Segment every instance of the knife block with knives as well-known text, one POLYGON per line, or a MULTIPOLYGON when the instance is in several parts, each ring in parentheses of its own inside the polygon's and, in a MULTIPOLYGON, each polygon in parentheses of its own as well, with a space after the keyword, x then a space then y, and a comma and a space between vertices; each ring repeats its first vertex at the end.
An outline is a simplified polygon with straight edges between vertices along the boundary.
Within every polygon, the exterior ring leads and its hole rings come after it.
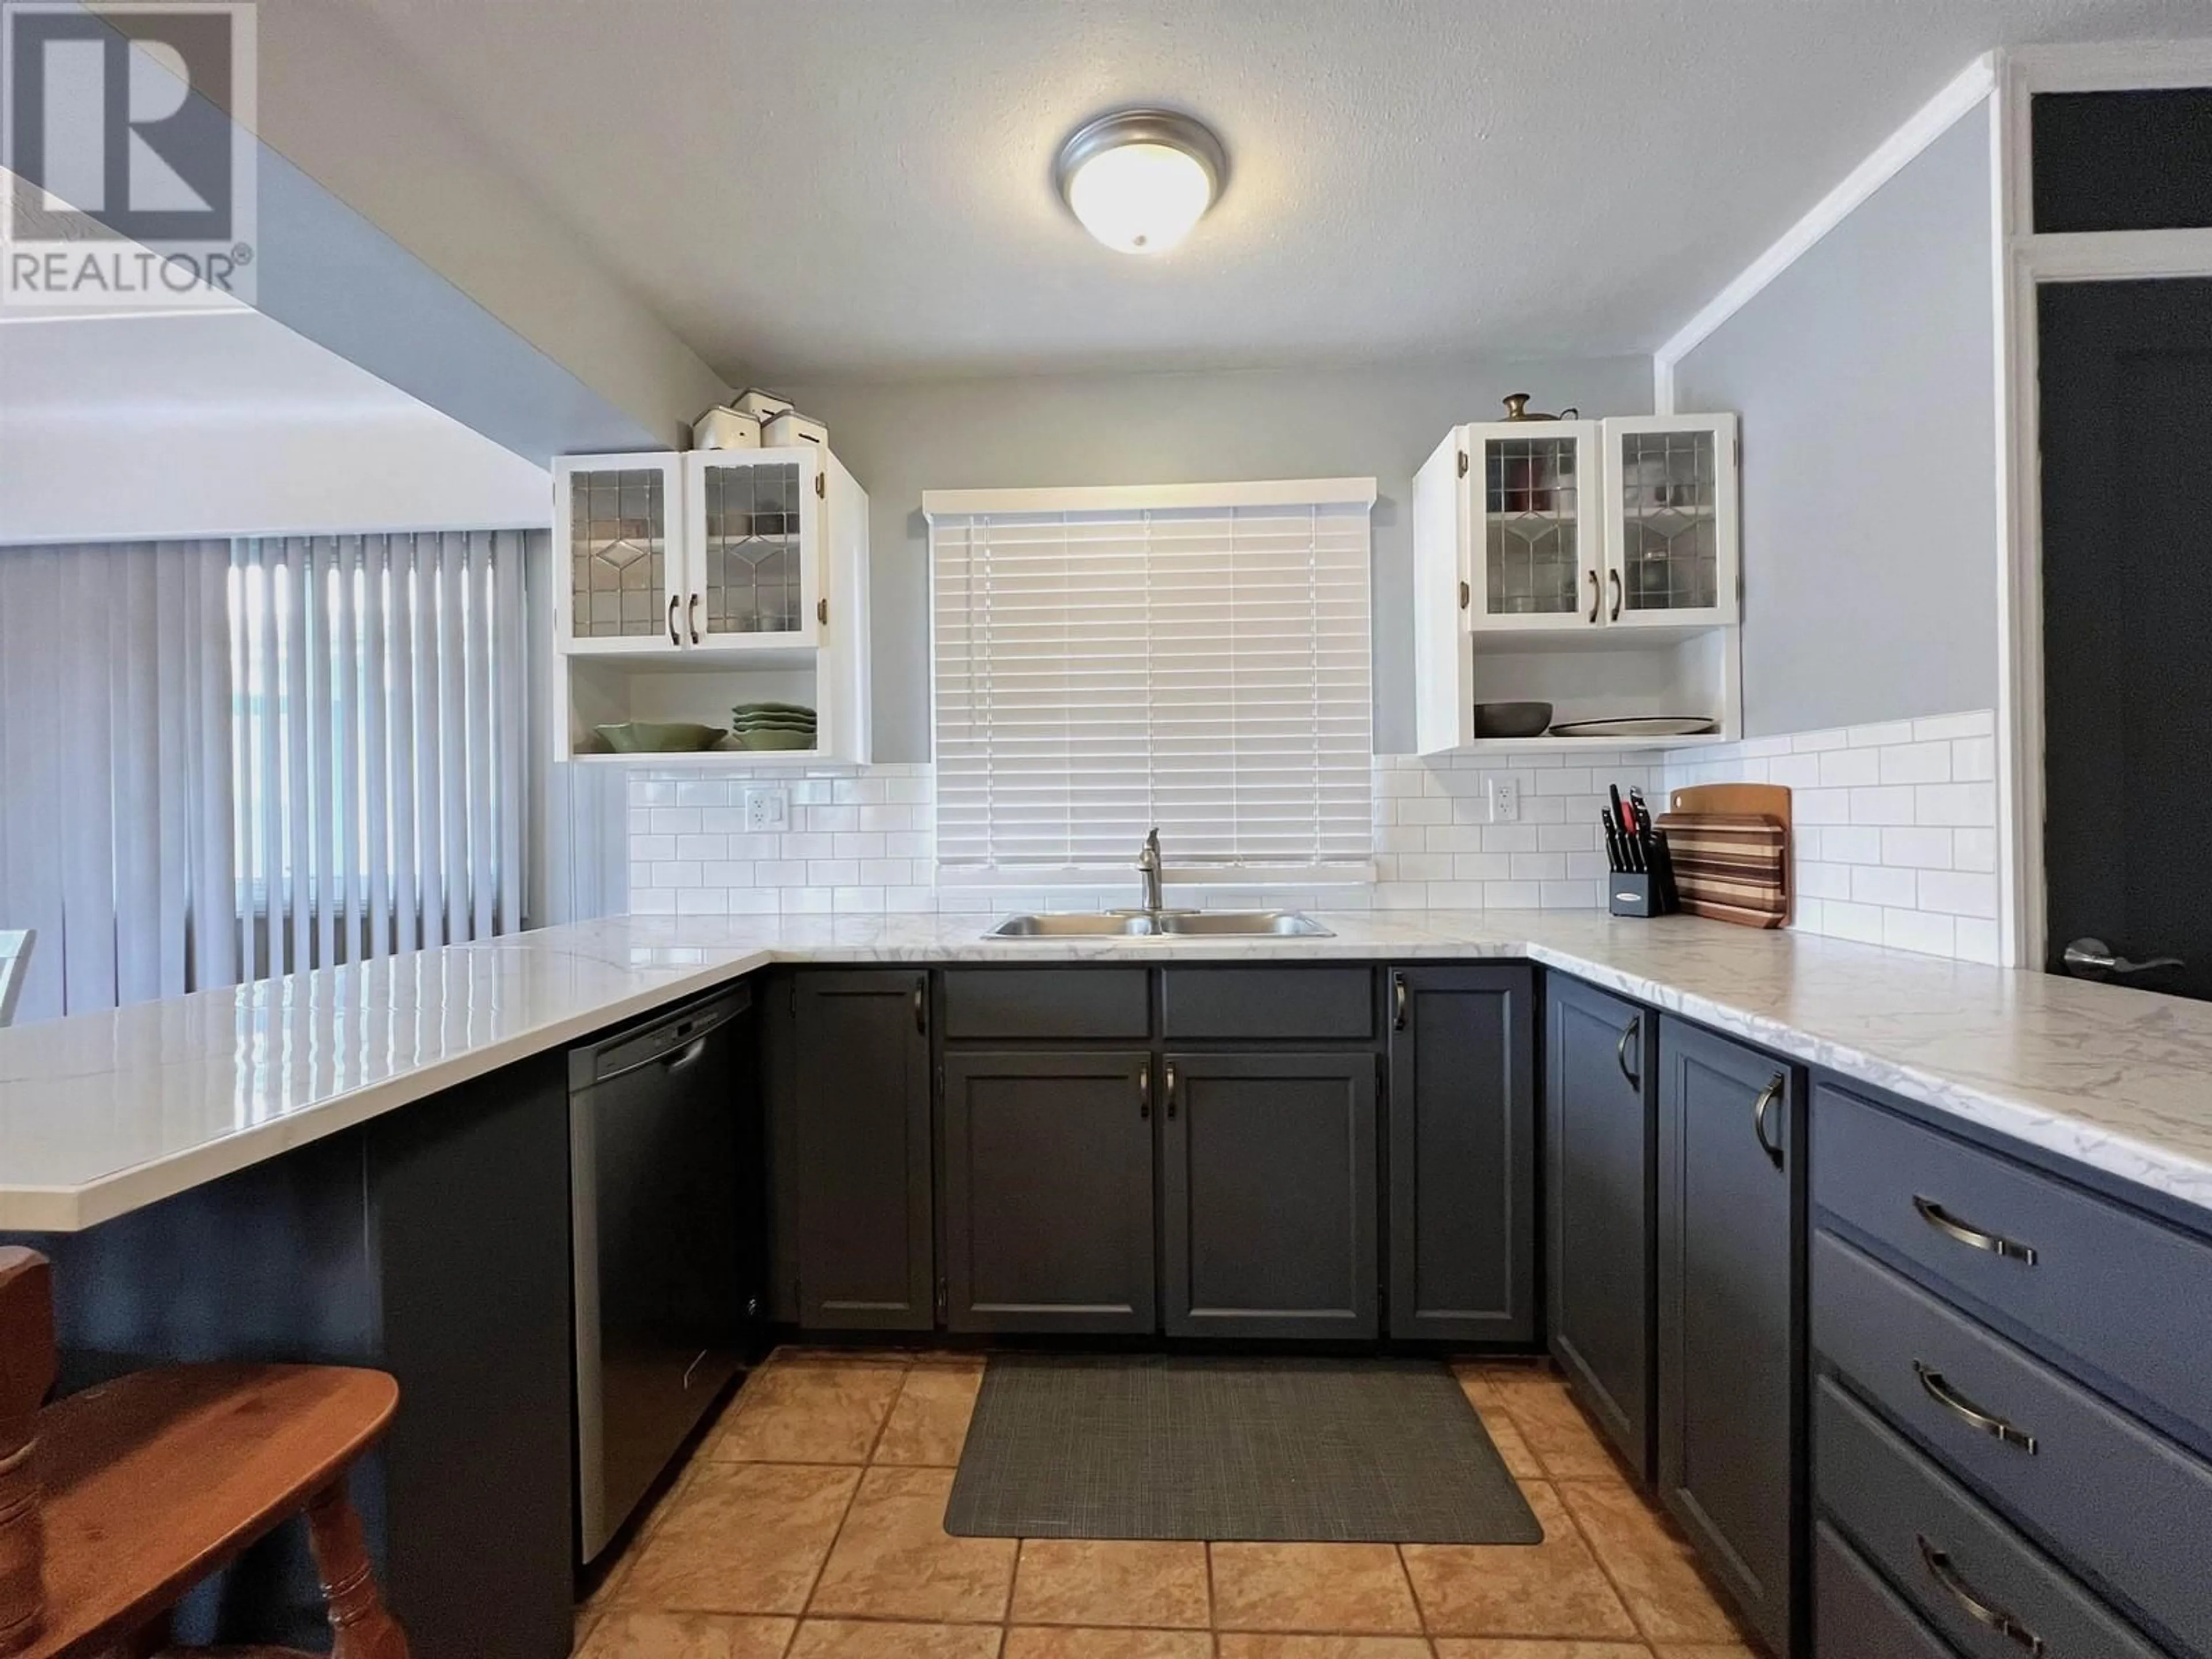
POLYGON ((1608 864, 1607 908, 1611 914, 1621 916, 1648 917, 1668 914, 1678 907, 1676 887, 1668 847, 1639 789, 1632 788, 1626 801, 1617 787, 1609 787, 1610 806, 1601 817, 1608 864))

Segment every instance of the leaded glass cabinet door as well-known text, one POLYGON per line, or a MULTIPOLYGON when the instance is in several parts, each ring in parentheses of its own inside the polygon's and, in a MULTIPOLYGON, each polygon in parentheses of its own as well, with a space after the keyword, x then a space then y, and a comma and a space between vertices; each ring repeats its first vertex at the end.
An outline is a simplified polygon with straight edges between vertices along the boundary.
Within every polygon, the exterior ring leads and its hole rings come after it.
POLYGON ((688 592, 680 541, 683 458, 675 454, 644 454, 567 457, 556 459, 556 566, 568 574, 557 589, 557 621, 563 649, 573 654, 653 653, 681 649, 684 601, 688 592))
POLYGON ((718 647, 817 644, 823 627, 821 457, 811 445, 753 450, 694 452, 686 457, 688 530, 691 588, 686 612, 696 613, 696 644, 718 647))
POLYGON ((1469 526, 1471 588, 1468 616, 1470 629, 1528 632, 1590 627, 1601 621, 1602 569, 1597 422, 1527 422, 1479 423, 1468 428, 1465 522, 1469 526))
POLYGON ((1609 626, 1728 625, 1737 618, 1739 538, 1737 417, 1725 414, 1613 418, 1604 422, 1606 541, 1605 605, 1609 626))

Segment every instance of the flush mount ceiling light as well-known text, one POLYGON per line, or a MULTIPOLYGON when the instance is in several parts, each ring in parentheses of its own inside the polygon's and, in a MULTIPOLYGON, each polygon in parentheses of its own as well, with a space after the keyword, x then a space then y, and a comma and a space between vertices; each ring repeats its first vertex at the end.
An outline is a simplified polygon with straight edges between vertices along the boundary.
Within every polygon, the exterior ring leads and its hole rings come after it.
POLYGON ((1226 170, 1225 153, 1214 132, 1193 117, 1160 109, 1130 109, 1103 115, 1079 128, 1061 145, 1054 172, 1060 191, 1078 220, 1105 246, 1128 253, 1154 254, 1180 243, 1218 198, 1226 170))

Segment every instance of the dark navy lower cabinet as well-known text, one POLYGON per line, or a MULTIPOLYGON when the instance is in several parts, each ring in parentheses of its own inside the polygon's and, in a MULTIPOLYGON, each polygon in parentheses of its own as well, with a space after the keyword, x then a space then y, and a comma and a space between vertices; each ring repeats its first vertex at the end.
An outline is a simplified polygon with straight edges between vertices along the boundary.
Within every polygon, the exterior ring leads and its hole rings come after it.
POLYGON ((963 1332, 1145 1333, 1155 1328, 1154 1065, 1148 1052, 1070 1053, 950 1053, 945 1063, 941 1172, 947 1326, 963 1332))
POLYGON ((1658 1414, 1656 1436, 1658 1493, 1754 1629, 1777 1654, 1791 1651, 1799 1537, 1802 1405, 1802 1079, 1794 1068, 1758 1051, 1668 1018, 1661 1025, 1658 1136, 1658 1414))
POLYGON ((1642 1006, 1554 975, 1547 979, 1546 1170, 1549 1347, 1579 1399, 1635 1470, 1649 1478, 1654 1371, 1654 1152, 1657 1018, 1642 1006))
POLYGON ((1390 1334, 1393 1337, 1522 1345, 1536 1337, 1536 1176, 1533 974, 1526 965, 1395 968, 1388 976, 1390 1334))
POLYGON ((1167 1052, 1160 1080, 1164 1328, 1170 1336, 1370 1339, 1378 1334, 1376 1059, 1371 1051, 1304 1054, 1167 1052))
POLYGON ((774 1144, 785 1163, 776 1170, 779 1209, 789 1217, 787 1237, 798 1259, 779 1271, 795 1271, 797 1322, 805 1327, 878 1330, 928 1329, 934 1322, 928 975, 921 969, 801 971, 790 981, 793 1085, 776 1104, 785 1121, 774 1126, 774 1144))

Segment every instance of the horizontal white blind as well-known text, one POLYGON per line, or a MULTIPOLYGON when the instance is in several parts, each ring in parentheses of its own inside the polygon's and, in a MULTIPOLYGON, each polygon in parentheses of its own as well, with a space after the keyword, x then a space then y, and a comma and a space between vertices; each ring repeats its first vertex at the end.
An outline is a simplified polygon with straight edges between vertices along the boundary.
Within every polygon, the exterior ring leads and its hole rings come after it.
POLYGON ((250 539, 234 544, 231 576, 238 784, 236 858, 245 906, 246 975, 280 973, 491 936, 520 923, 528 659, 523 591, 526 547, 544 533, 514 531, 250 539))
POLYGON ((1157 824, 1176 869, 1287 872, 1363 862, 1372 855, 1369 510, 1365 503, 1338 500, 1305 505, 1117 507, 1090 511, 932 512, 938 861, 948 875, 1001 872, 1020 877, 1127 866, 1146 830, 1157 824))

